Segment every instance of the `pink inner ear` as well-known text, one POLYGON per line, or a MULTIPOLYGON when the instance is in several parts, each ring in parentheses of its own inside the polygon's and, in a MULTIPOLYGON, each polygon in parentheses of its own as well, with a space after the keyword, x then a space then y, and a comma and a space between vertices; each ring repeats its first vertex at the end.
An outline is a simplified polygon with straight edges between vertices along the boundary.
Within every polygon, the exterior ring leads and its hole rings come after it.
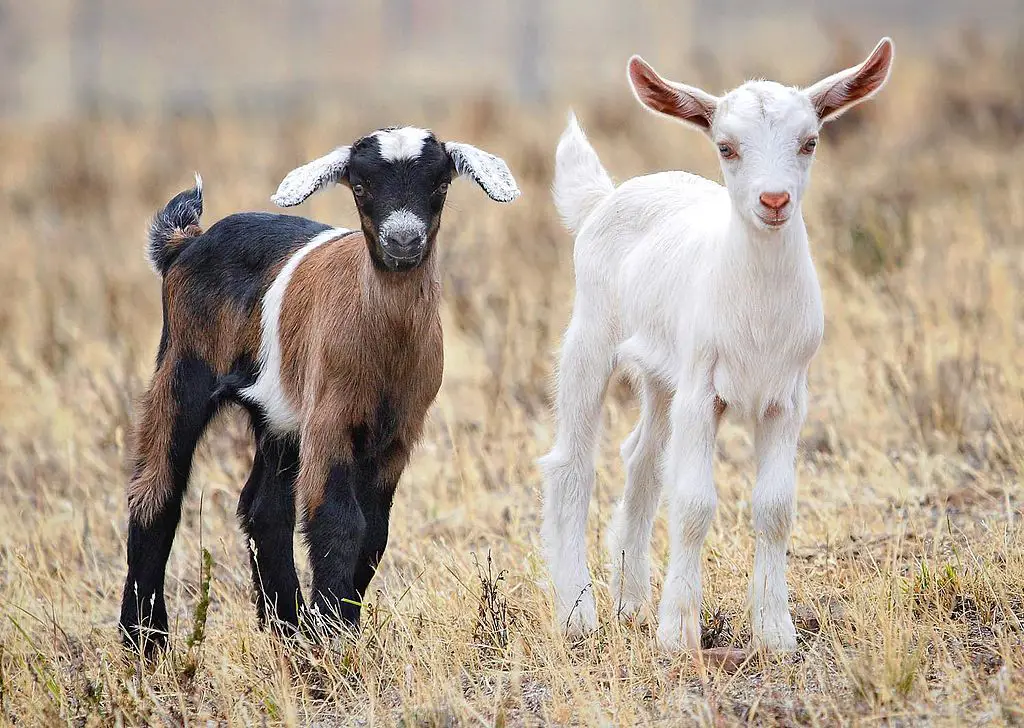
POLYGON ((879 89, 887 78, 892 59, 893 45, 889 42, 883 42, 865 62, 852 73, 844 76, 813 98, 815 108, 820 118, 825 119, 843 109, 867 98, 879 89))
POLYGON ((639 58, 634 58, 630 60, 629 69, 630 79, 639 99, 652 110, 665 114, 674 116, 678 114, 680 101, 679 94, 673 89, 647 64, 639 58))
POLYGON ((690 123, 710 131, 713 109, 707 108, 692 96, 674 87, 658 75, 651 66, 638 57, 633 57, 630 61, 628 68, 631 83, 640 101, 652 110, 690 123))

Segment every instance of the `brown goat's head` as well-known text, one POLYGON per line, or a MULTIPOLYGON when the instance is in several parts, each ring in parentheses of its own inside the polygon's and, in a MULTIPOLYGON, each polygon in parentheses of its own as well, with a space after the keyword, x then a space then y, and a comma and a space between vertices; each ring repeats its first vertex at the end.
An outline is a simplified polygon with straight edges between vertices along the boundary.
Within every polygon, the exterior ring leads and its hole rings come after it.
POLYGON ((379 268, 390 271, 410 270, 429 258, 436 235, 449 184, 454 177, 468 174, 493 200, 510 203, 520 193, 504 160, 466 144, 440 142, 430 131, 412 127, 379 130, 290 172, 282 182, 272 200, 282 207, 297 205, 318 190, 336 183, 344 184, 351 189, 372 260, 379 268))

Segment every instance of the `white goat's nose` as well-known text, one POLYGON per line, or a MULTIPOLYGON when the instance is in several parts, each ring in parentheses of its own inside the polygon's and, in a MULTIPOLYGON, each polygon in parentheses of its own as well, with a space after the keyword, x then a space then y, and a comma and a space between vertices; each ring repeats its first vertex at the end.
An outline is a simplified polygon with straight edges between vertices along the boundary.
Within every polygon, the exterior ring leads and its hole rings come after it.
POLYGON ((776 192, 772 193, 766 192, 761 194, 759 198, 762 205, 769 209, 777 212, 786 206, 790 200, 790 194, 787 192, 776 192))

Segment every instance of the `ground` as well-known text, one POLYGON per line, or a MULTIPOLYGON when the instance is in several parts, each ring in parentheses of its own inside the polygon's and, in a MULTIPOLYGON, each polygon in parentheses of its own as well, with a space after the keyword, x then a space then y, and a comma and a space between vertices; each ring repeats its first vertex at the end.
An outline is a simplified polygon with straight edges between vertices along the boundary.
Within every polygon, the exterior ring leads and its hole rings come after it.
MULTIPOLYGON (((446 376, 423 439, 398 490, 389 549, 373 586, 361 635, 326 647, 281 644, 257 629, 250 601, 247 550, 232 514, 252 454, 241 418, 227 415, 213 428, 197 467, 166 578, 174 648, 153 666, 123 653, 115 627, 125 563, 127 438, 134 404, 149 377, 160 329, 160 291, 143 257, 145 222, 199 170, 206 180, 206 223, 239 209, 271 209, 267 197, 290 168, 389 120, 328 110, 301 120, 232 115, 152 120, 106 118, 47 126, 7 126, 0 133, 0 261, 0 725, 90 725, 207 723, 296 725, 773 724, 1024 724, 1024 295, 1024 98, 1004 56, 968 76, 953 58, 940 65, 906 55, 884 96, 825 130, 805 211, 826 306, 826 340, 810 371, 810 407, 798 460, 799 507, 790 553, 789 584, 801 644, 794 655, 755 659, 733 672, 657 651, 650 628, 613 621, 601 538, 624 478, 617 448, 637 416, 628 383, 618 381, 609 392, 589 541, 602 627, 586 640, 566 640, 554 623, 538 541, 541 485, 534 461, 551 445, 551 371, 572 301, 572 241, 557 221, 548 193, 554 144, 564 122, 564 107, 526 113, 485 98, 428 110, 405 108, 401 122, 431 125, 442 138, 466 140, 506 157, 525 194, 512 206, 495 205, 468 182, 453 186, 438 245, 444 269, 446 376)), ((749 500, 754 474, 750 433, 735 422, 722 429, 716 466, 720 508, 705 549, 705 639, 711 646, 741 645, 750 633, 743 609, 752 556, 749 500)), ((717 175, 713 149, 696 133, 645 114, 623 93, 576 108, 603 160, 617 179, 669 167, 717 175)), ((301 212, 342 226, 355 220, 349 193, 339 189, 312 200, 301 212)), ((656 526, 654 594, 659 595, 667 544, 664 517, 656 526)))

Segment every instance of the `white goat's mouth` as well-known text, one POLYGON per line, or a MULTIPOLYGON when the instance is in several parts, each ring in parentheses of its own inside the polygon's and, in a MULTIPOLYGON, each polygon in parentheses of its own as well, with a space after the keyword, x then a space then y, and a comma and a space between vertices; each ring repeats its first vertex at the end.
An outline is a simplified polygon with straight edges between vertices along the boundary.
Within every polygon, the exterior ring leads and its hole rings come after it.
POLYGON ((757 216, 763 224, 770 228, 776 229, 784 226, 789 221, 790 217, 789 216, 767 217, 758 213, 757 216))

